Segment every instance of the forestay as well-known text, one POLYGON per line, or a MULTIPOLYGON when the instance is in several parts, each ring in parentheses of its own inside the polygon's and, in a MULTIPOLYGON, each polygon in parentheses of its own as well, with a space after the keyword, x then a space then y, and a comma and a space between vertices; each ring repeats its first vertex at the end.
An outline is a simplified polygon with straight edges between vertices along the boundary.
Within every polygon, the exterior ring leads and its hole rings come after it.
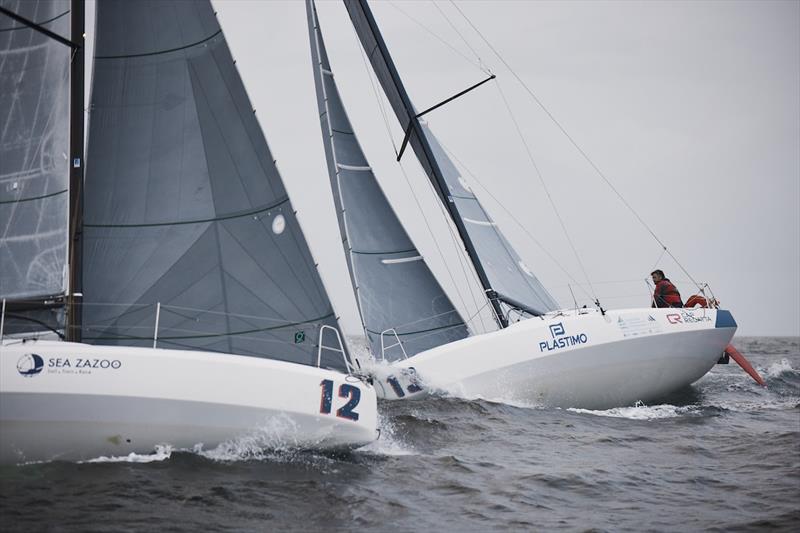
MULTIPOLYGON (((69 95, 70 47, 0 13, 0 299, 41 299, 65 294, 67 284, 66 270, 68 249, 69 167, 69 95)), ((68 0, 0 0, 1 6, 67 39, 70 35, 70 6, 68 0)))
MULTIPOLYGON (((142 2, 112 1, 98 2, 95 58, 86 183, 84 258, 84 340, 102 344, 152 345, 157 302, 161 304, 158 346, 208 350, 316 364, 318 334, 324 324, 338 329, 337 321, 306 242, 215 15, 209 2, 152 1, 143 9, 142 2)), ((324 350, 322 366, 343 367, 342 354, 324 350)), ((334 345, 336 330, 326 329, 325 345, 334 345)))
MULTIPOLYGON (((468 330, 460 316, 436 280, 401 224, 382 191, 358 143, 340 97, 328 59, 313 2, 306 0, 312 59, 325 150, 332 190, 346 257, 363 325, 373 354, 382 355, 381 333, 393 327, 402 342, 406 355, 410 356, 422 351, 467 337, 468 330)), ((402 357, 403 351, 395 347, 385 351, 386 358, 392 360, 402 357)), ((395 344, 395 337, 384 337, 385 346, 395 344)))

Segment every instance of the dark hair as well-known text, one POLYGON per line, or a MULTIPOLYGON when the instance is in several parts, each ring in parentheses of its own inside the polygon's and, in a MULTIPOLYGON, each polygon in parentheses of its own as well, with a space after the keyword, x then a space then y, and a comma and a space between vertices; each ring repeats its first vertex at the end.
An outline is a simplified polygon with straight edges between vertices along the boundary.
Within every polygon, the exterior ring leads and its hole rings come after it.
POLYGON ((659 269, 657 269, 650 273, 651 276, 656 274, 660 276, 661 278, 665 278, 665 275, 663 271, 659 269))

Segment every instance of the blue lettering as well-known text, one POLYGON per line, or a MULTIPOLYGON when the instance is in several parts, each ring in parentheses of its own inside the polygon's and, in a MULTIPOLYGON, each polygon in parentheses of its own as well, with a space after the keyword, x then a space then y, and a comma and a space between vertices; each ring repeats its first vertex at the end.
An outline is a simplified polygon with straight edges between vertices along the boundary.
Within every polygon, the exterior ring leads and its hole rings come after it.
POLYGON ((539 343, 540 352, 544 352, 545 350, 550 351, 570 346, 574 346, 588 342, 588 336, 584 333, 556 338, 551 341, 546 340, 539 343))

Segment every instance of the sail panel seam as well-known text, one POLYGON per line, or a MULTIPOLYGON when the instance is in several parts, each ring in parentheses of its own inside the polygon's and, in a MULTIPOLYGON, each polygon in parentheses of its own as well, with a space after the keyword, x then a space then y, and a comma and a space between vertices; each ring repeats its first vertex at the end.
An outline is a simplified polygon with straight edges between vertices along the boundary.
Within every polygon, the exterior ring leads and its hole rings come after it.
POLYGON ((8 204, 19 203, 38 200, 55 196, 63 194, 68 192, 68 188, 63 190, 48 194, 34 197, 12 200, 0 201, 0 205, 4 204, 8 204))
POLYGON ((95 59, 122 59, 153 56, 166 54, 187 49, 192 48, 209 41, 223 32, 220 28, 219 30, 210 36, 194 43, 183 46, 165 50, 136 54, 115 55, 103 56, 95 56, 95 59))
POLYGON ((267 206, 261 207, 246 211, 212 218, 196 220, 182 221, 176 221, 157 223, 123 224, 83 224, 84 227, 99 228, 116 228, 139 227, 148 227, 169 226, 180 225, 197 224, 221 221, 255 215, 274 208, 289 201, 288 197, 284 197, 283 199, 273 204, 267 206))
MULTIPOLYGON (((39 26, 43 26, 59 19, 69 14, 71 12, 68 10, 50 19, 40 22, 32 21, 39 26)), ((0 28, 0 32, 4 32, 13 31, 21 29, 32 29, 28 26, 24 25, 19 25, 21 26, 16 26, 4 28, 0 28)))

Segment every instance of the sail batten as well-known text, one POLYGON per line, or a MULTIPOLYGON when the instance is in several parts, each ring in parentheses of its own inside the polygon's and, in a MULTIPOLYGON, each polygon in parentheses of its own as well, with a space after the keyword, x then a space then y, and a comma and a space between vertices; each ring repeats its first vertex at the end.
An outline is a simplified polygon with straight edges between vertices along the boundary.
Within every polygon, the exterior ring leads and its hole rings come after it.
MULTIPOLYGON (((373 354, 381 356, 381 333, 391 329, 402 338, 404 353, 410 355, 466 337, 468 333, 466 325, 436 280, 396 216, 382 191, 353 131, 334 80, 313 3, 309 0, 307 4, 309 35, 321 126, 332 192, 349 272, 363 326, 373 354)), ((392 360, 404 354, 398 349, 385 354, 386 358, 392 360)))
MULTIPOLYGON (((289 198, 209 2, 107 0, 98 4, 96 61, 91 106, 84 233, 84 338, 98 344, 152 345, 156 306, 160 308, 157 340, 162 346, 255 356, 315 365, 321 327, 339 325, 289 198)), ((322 366, 345 369, 342 355, 325 349, 322 354, 322 366)))

